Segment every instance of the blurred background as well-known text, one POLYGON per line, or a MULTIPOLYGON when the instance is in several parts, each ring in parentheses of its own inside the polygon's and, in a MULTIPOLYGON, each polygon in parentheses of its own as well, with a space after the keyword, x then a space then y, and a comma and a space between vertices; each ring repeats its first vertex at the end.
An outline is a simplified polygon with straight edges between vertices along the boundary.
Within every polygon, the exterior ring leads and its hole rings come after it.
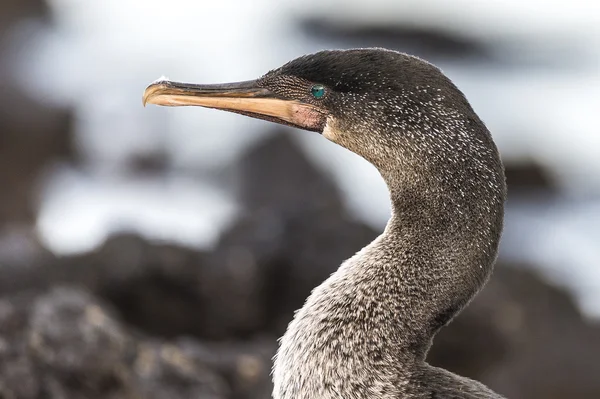
POLYGON ((438 65, 463 90, 492 132, 504 159, 509 187, 506 227, 497 268, 490 283, 471 305, 437 337, 429 358, 432 363, 480 380, 511 399, 600 398, 600 3, 581 0, 480 1, 472 0, 239 1, 61 0, 0 0, 0 397, 8 399, 75 398, 218 398, 249 399, 270 397, 270 367, 277 340, 309 291, 382 230, 390 213, 386 189, 375 169, 358 157, 312 133, 297 131, 230 114, 196 108, 142 108, 141 95, 145 86, 163 74, 175 80, 209 83, 252 79, 300 55, 327 48, 386 47, 418 55, 438 65))

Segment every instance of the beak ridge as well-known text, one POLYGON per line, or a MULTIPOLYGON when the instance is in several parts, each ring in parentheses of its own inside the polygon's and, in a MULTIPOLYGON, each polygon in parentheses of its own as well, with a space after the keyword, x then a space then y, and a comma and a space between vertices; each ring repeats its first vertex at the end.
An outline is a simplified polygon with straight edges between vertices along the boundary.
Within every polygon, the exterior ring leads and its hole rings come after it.
POLYGON ((143 102, 144 106, 148 103, 166 106, 204 105, 194 102, 194 98, 257 98, 274 97, 273 93, 266 89, 259 87, 255 81, 248 81, 232 83, 203 85, 170 81, 165 79, 159 79, 148 86, 145 90, 143 96, 143 102))

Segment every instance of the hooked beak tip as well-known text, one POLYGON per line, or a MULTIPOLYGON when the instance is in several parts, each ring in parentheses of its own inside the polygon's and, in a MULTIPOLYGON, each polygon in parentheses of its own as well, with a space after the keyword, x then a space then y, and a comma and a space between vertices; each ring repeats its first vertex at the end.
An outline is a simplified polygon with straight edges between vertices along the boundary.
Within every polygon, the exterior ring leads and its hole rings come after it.
POLYGON ((160 92, 167 88, 168 85, 165 83, 169 82, 164 78, 160 78, 145 88, 142 98, 142 103, 145 108, 148 103, 153 103, 153 99, 160 94, 160 92))

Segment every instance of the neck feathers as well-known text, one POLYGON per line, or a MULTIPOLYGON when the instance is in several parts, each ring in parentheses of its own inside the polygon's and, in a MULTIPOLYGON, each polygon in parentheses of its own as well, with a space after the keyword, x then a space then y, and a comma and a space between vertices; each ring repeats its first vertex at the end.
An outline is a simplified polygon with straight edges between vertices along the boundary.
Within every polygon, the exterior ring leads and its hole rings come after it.
POLYGON ((383 234, 345 263, 328 279, 313 291, 303 308, 299 310, 283 338, 274 365, 274 399, 306 399, 318 397, 325 399, 341 399, 345 397, 395 399, 409 392, 411 377, 415 370, 425 367, 424 360, 435 333, 463 308, 484 284, 490 273, 496 253, 497 241, 485 244, 483 240, 462 239, 453 234, 433 234, 429 237, 422 229, 415 229, 397 208, 383 234))

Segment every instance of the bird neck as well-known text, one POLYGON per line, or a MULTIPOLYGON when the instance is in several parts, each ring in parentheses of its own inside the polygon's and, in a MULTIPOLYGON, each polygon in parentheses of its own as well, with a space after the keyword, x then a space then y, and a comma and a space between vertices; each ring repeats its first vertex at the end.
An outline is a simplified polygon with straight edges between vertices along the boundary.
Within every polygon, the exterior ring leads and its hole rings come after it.
POLYGON ((364 292, 373 294, 365 301, 374 301, 388 307, 388 319, 379 321, 397 333, 397 351, 423 361, 435 334, 465 307, 483 286, 491 274, 497 254, 503 223, 505 188, 503 169, 493 142, 486 144, 486 150, 464 156, 460 161, 445 162, 443 156, 434 161, 422 159, 413 165, 405 164, 396 169, 379 169, 388 186, 392 205, 392 215, 382 235, 350 262, 352 269, 347 278, 355 287, 366 286, 364 292))
POLYGON ((338 271, 312 294, 306 305, 308 313, 316 312, 327 315, 340 323, 329 326, 322 324, 323 329, 361 331, 379 345, 374 351, 380 350, 417 361, 424 359, 435 334, 446 324, 477 294, 489 277, 496 257, 503 223, 503 211, 505 189, 503 169, 493 143, 487 143, 482 148, 459 158, 449 156, 424 159, 416 153, 402 159, 396 166, 389 162, 380 171, 389 188, 392 206, 392 215, 383 233, 374 241, 342 265, 338 271), (417 162, 406 163, 407 158, 417 162))
POLYGON ((393 212, 384 232, 375 240, 341 265, 337 271, 311 293, 304 307, 298 311, 283 337, 274 365, 274 397, 278 399, 318 397, 335 398, 346 396, 325 394, 333 390, 350 393, 367 386, 364 397, 398 397, 389 393, 408 388, 413 374, 426 367, 424 360, 436 332, 456 315, 482 287, 490 275, 497 251, 502 225, 505 190, 502 167, 495 152, 488 158, 463 157, 466 164, 453 168, 449 165, 422 162, 412 169, 406 165, 379 170, 390 189, 393 212), (339 388, 340 381, 352 381, 354 385, 339 388))
POLYGON ((411 203, 394 204, 394 212, 383 234, 366 248, 353 262, 352 272, 348 274, 348 281, 356 287, 364 286, 363 292, 372 294, 365 301, 377 302, 388 312, 385 318, 373 321, 386 325, 387 333, 396 338, 394 348, 398 355, 408 356, 416 361, 423 361, 436 333, 464 308, 483 286, 491 273, 496 256, 499 237, 494 237, 494 233, 482 234, 474 230, 482 226, 472 226, 458 229, 443 218, 435 218, 435 211, 429 210, 427 204, 415 204, 411 203), (419 207, 418 212, 412 207, 419 207))

